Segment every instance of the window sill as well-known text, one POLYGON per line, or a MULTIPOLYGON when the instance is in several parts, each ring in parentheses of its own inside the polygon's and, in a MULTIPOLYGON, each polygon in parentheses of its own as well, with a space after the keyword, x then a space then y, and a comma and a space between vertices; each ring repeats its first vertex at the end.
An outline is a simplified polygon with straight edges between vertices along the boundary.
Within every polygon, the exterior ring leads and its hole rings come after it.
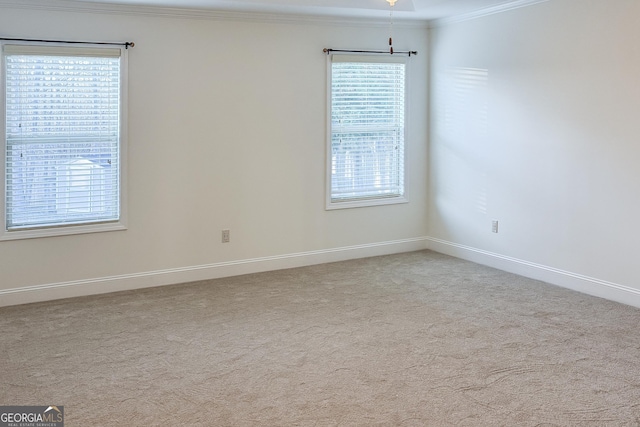
POLYGON ((400 204, 405 204, 409 202, 405 196, 395 196, 397 197, 376 198, 353 200, 349 200, 337 202, 327 201, 326 210, 333 210, 354 208, 369 207, 389 205, 400 204))
POLYGON ((0 232, 0 241, 17 240, 37 238, 42 238, 60 236, 81 234, 127 230, 126 225, 121 221, 117 222, 92 224, 69 226, 44 228, 8 231, 4 231, 0 232))

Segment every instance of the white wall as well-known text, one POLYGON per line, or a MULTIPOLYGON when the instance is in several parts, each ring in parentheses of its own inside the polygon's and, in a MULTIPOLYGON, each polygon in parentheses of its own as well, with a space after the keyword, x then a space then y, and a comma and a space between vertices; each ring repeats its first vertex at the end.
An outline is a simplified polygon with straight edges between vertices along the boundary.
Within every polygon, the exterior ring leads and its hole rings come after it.
POLYGON ((296 22, 256 17, 218 19, 215 14, 189 17, 162 16, 145 12, 150 9, 120 7, 100 13, 74 10, 65 2, 14 1, 0 6, 0 27, 3 37, 136 42, 129 55, 129 227, 128 231, 0 242, 0 305, 201 279, 331 260, 424 248, 427 225, 427 122, 428 29, 423 25, 395 25, 394 38, 397 50, 414 49, 421 53, 411 60, 408 181, 410 204, 331 211, 325 211, 326 59, 322 48, 383 49, 389 33, 386 24, 340 22, 315 19, 296 22), (221 244, 221 229, 231 229, 231 243, 221 244), (30 7, 39 3, 47 8, 30 7))
POLYGON ((443 23, 432 30, 432 124, 430 146, 430 201, 428 218, 431 248, 612 299, 640 306, 640 250, 638 246, 640 210, 640 42, 640 3, 636 0, 554 0, 466 21, 443 23), (491 220, 499 220, 499 234, 491 233, 491 220))

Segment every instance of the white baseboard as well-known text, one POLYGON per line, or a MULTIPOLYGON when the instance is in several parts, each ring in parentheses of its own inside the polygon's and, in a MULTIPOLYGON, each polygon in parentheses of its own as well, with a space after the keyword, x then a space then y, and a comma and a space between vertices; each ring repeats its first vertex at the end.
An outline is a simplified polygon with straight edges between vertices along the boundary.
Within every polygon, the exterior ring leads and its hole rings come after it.
POLYGON ((99 294, 212 279, 290 268, 383 255, 421 250, 427 249, 426 237, 415 238, 344 247, 297 253, 217 263, 107 277, 0 290, 0 307, 66 298, 99 294))
POLYGON ((427 237, 428 249, 448 255, 485 265, 509 272, 594 296, 640 308, 640 290, 594 278, 518 259, 439 239, 427 237))
POLYGON ((0 306, 7 306, 52 300, 183 283, 298 267, 331 262, 428 249, 495 268, 580 292, 640 308, 640 290, 594 278, 526 261, 431 237, 416 238, 273 256, 162 270, 115 276, 0 290, 0 306))

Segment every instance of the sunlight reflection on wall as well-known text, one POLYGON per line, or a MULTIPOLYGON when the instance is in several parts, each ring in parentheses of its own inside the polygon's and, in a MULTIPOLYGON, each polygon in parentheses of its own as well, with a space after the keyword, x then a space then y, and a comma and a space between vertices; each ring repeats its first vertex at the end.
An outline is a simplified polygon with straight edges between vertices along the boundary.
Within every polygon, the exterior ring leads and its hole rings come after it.
POLYGON ((433 165, 437 191, 436 202, 439 210, 446 210, 446 215, 458 216, 462 211, 472 210, 483 215, 487 214, 488 205, 487 172, 484 166, 486 162, 480 160, 488 155, 489 137, 489 104, 488 100, 489 70, 477 68, 452 67, 437 74, 434 97, 434 137, 433 145, 435 157, 433 165))

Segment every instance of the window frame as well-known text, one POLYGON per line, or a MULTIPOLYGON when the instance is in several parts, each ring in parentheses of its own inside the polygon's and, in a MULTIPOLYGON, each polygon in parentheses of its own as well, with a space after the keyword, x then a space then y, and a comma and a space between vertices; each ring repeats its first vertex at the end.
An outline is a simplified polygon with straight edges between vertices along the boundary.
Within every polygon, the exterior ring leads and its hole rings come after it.
POLYGON ((332 210, 402 204, 408 203, 408 166, 407 162, 409 147, 409 128, 408 123, 410 98, 409 100, 410 62, 408 56, 373 53, 365 53, 333 52, 327 55, 327 86, 326 151, 326 180, 325 184, 326 190, 325 210, 332 210), (340 200, 333 200, 332 195, 332 96, 333 71, 334 56, 340 56, 339 62, 397 63, 404 63, 404 69, 404 140, 402 161, 403 165, 403 191, 401 195, 383 196, 377 196, 340 200))
POLYGON ((75 47, 62 43, 22 41, 0 41, 0 189, 0 241, 28 239, 123 230, 127 230, 127 187, 128 122, 128 51, 127 46, 91 44, 84 44, 80 47, 75 47), (120 49, 120 88, 119 123, 119 169, 118 173, 119 215, 118 220, 104 221, 88 221, 83 223, 43 225, 20 229, 8 230, 6 205, 7 195, 7 182, 6 159, 7 154, 6 115, 6 74, 5 45, 23 45, 30 49, 42 49, 44 57, 47 50, 63 49, 69 51, 76 50, 80 52, 91 50, 110 49, 120 49))

